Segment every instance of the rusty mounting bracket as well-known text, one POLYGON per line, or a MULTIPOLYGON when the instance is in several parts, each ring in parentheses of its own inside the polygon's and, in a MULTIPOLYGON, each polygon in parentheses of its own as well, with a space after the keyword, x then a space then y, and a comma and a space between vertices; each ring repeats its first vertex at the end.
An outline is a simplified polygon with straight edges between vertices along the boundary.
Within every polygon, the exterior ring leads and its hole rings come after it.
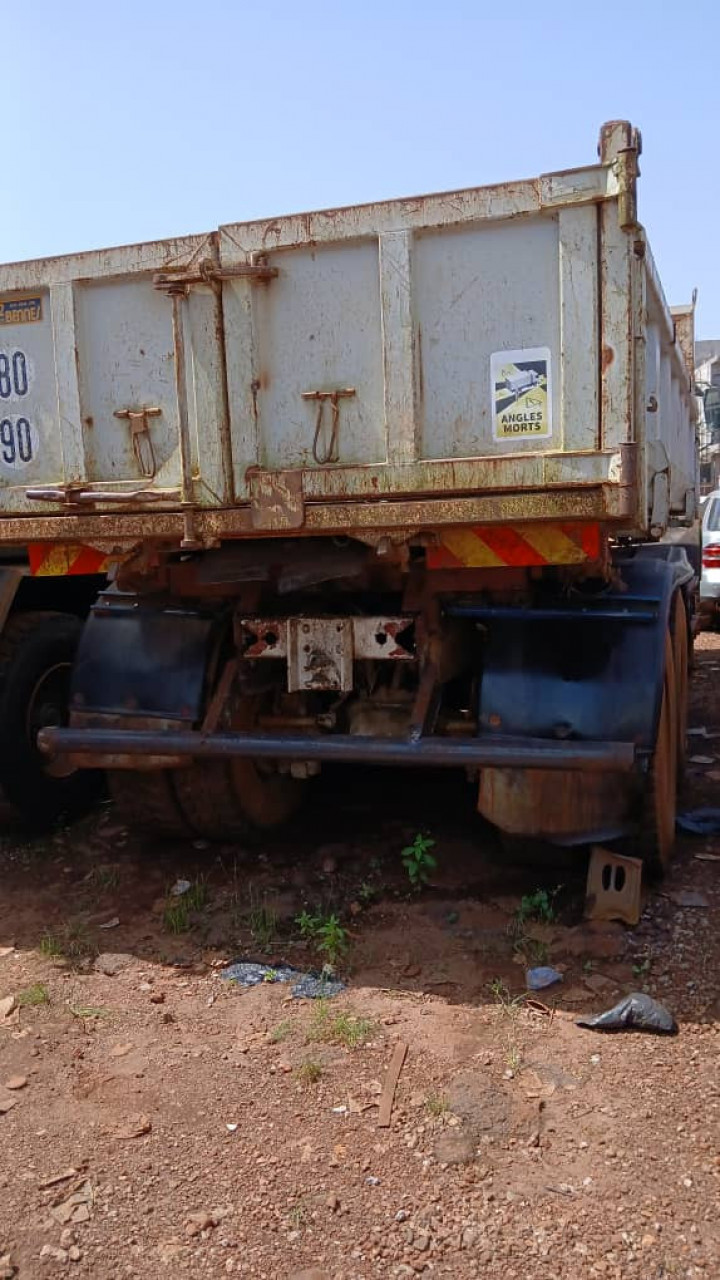
POLYGON ((642 152, 642 137, 640 131, 627 121, 617 120, 605 123, 600 130, 599 155, 602 163, 613 166, 617 180, 618 214, 621 230, 634 231, 638 227, 637 212, 637 180, 640 174, 639 159, 642 152))
POLYGON ((218 288, 224 280, 241 279, 264 283, 279 276, 278 268, 269 266, 265 254, 254 254, 249 262, 222 269, 217 263, 210 259, 201 261, 195 269, 164 272, 156 273, 153 278, 154 287, 171 295, 175 293, 185 294, 190 285, 205 284, 218 288))
POLYGON ((158 407, 148 407, 137 410, 125 409, 114 411, 114 417, 128 421, 130 426, 132 448, 141 473, 145 478, 152 479, 158 470, 147 418, 161 416, 162 410, 158 407))
POLYGON ((314 390, 301 393, 303 399, 316 401, 318 406, 312 450, 315 461, 320 465, 339 461, 338 443, 339 427, 339 403, 341 399, 354 397, 356 393, 355 388, 328 390, 314 390), (330 402, 332 411, 330 438, 326 449, 321 452, 320 439, 323 427, 324 411, 326 402, 330 402))

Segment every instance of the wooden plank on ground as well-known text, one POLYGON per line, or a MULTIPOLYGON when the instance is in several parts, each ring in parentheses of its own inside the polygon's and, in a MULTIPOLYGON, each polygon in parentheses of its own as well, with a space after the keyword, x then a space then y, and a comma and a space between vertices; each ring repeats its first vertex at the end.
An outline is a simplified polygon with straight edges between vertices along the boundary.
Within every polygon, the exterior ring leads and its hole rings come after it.
POLYGON ((407 1043, 399 1040, 395 1046, 385 1079, 379 1105, 378 1127, 389 1127, 390 1123, 396 1087, 408 1049, 407 1043))

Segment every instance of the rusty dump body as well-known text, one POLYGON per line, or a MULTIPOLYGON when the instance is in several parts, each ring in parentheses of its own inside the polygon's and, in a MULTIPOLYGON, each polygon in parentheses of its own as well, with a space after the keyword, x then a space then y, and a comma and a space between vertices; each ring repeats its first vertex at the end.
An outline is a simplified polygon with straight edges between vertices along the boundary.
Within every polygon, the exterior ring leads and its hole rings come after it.
POLYGON ((230 226, 202 236, 0 268, 0 543, 27 545, 36 577, 109 570, 112 585, 99 596, 85 624, 72 679, 68 725, 43 728, 39 746, 63 768, 106 767, 118 798, 155 827, 221 837, 288 817, 304 785, 328 760, 463 767, 479 777, 479 808, 505 830, 572 842, 628 835, 638 822, 661 721, 667 630, 692 610, 692 575, 682 550, 652 546, 673 522, 693 520, 695 508, 695 406, 687 358, 692 346, 692 307, 669 312, 637 213, 639 133, 622 120, 602 127, 598 163, 516 183, 230 226))
POLYGON ((408 536, 414 530, 515 521, 600 521, 615 529, 647 536, 694 504, 694 404, 682 347, 692 316, 670 316, 636 209, 638 134, 620 121, 603 128, 600 163, 524 182, 231 226, 208 235, 0 267, 1 540, 5 542, 82 542, 121 554, 149 538, 204 545, 219 539, 288 533, 408 536))

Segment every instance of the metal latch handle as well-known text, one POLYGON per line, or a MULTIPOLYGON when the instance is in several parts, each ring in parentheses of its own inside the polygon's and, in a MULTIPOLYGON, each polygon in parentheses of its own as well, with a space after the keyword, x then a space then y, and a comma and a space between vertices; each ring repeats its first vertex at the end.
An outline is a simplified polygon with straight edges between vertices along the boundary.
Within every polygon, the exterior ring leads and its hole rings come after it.
POLYGON ((65 488, 33 488, 25 491, 25 495, 28 500, 55 503, 70 506, 79 504, 86 505, 98 503, 144 503, 178 501, 181 496, 179 490, 145 489, 130 491, 105 491, 69 486, 65 488))
POLYGON ((142 475, 149 479, 155 478, 157 467, 155 455, 147 419, 161 415, 162 411, 159 407, 148 407, 137 410, 125 409, 114 411, 114 416, 119 419, 129 420, 133 452, 142 475))
POLYGON ((266 283, 279 276, 278 268, 269 266, 265 254, 258 253, 251 256, 251 261, 233 266, 222 268, 212 260, 202 260, 195 269, 173 271, 156 273, 152 280, 155 288, 168 293, 179 292, 184 293, 191 285, 202 284, 220 286, 224 280, 246 279, 252 282, 266 283))

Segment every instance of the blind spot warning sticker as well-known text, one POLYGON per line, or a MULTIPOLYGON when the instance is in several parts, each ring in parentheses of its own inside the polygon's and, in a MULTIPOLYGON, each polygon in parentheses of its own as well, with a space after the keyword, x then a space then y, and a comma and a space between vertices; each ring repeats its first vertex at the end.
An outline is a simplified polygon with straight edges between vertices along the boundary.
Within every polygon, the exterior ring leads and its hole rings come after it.
POLYGON ((513 350, 491 353, 491 366, 493 439, 505 442, 548 439, 552 436, 552 410, 551 359, 549 348, 530 348, 521 350, 513 350))

